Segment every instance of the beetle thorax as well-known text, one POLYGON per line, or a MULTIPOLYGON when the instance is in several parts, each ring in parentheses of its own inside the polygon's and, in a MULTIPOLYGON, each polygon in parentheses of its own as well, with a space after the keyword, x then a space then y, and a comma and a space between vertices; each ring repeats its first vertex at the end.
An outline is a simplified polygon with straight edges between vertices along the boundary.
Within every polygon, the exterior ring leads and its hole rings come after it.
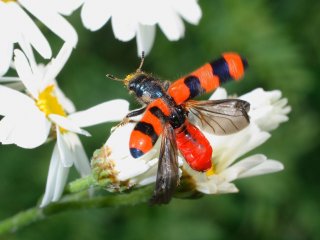
POLYGON ((161 82, 157 79, 150 75, 143 72, 138 72, 131 74, 126 77, 124 82, 129 91, 133 93, 139 100, 146 104, 151 103, 153 100, 164 97, 166 94, 165 90, 164 90, 161 82))

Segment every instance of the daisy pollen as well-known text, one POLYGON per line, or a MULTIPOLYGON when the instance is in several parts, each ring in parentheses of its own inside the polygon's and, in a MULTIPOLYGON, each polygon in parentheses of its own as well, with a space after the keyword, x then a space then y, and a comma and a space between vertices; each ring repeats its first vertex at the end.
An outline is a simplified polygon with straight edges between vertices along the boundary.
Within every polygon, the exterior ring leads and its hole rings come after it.
POLYGON ((49 85, 39 94, 38 99, 36 102, 36 104, 41 111, 47 116, 51 114, 55 114, 63 116, 67 116, 62 106, 58 100, 56 95, 54 93, 54 85, 49 85))

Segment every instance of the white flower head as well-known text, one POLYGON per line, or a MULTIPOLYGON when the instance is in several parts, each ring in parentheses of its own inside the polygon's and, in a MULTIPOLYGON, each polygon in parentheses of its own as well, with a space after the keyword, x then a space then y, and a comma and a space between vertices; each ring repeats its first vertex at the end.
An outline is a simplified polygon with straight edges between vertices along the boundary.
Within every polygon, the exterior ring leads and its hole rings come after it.
MULTIPOLYGON (((271 137, 269 131, 275 129, 281 123, 288 120, 287 114, 290 112, 290 107, 286 106, 287 100, 281 98, 281 91, 265 91, 261 89, 256 89, 238 98, 250 102, 250 109, 249 113, 251 122, 248 127, 237 133, 225 136, 215 136, 208 133, 204 132, 206 136, 213 148, 213 153, 212 157, 213 169, 210 173, 202 173, 194 171, 186 164, 184 166, 186 173, 193 178, 197 191, 207 194, 228 193, 239 191, 236 186, 231 182, 237 179, 275 172, 282 170, 283 166, 280 162, 273 160, 267 159, 267 157, 261 154, 250 156, 235 163, 240 157, 262 144, 271 137)), ((214 99, 227 98, 227 93, 223 88, 219 88, 209 99, 214 99)))
MULTIPOLYGON (((208 140, 213 148, 213 153, 212 157, 213 169, 206 173, 199 172, 194 170, 179 156, 179 165, 183 164, 182 169, 184 172, 183 176, 188 180, 195 189, 191 189, 207 194, 211 194, 237 192, 238 190, 232 182, 237 179, 279 171, 283 169, 283 165, 278 161, 267 159, 267 157, 261 154, 250 156, 236 163, 239 158, 265 142, 272 136, 269 131, 288 119, 286 115, 289 113, 290 109, 286 104, 286 100, 281 99, 281 95, 280 91, 264 91, 261 89, 257 89, 238 98, 245 99, 251 104, 252 108, 249 112, 251 121, 248 127, 234 134, 223 136, 216 136, 202 130, 208 140)), ((117 128, 111 135, 104 146, 96 152, 92 162, 93 171, 98 174, 98 180, 104 180, 108 178, 109 182, 101 184, 112 189, 116 189, 129 188, 133 186, 140 186, 154 182, 156 178, 160 144, 159 140, 154 147, 147 153, 141 157, 136 159, 131 156, 129 149, 129 138, 135 124, 130 123, 122 127, 117 128)), ((224 99, 228 97, 226 91, 222 88, 218 88, 210 99, 224 99)))
POLYGON ((97 174, 98 182, 104 179, 111 180, 111 183, 108 183, 107 188, 111 190, 121 190, 121 188, 129 188, 135 185, 144 185, 154 181, 157 163, 158 152, 158 148, 155 147, 146 154, 137 159, 132 157, 129 150, 129 140, 130 134, 134 127, 134 124, 130 123, 117 128, 115 130, 108 139, 102 148, 96 151, 91 163, 92 164, 93 172, 97 174), (148 179, 150 175, 151 179, 148 179))
MULTIPOLYGON (((94 155, 91 163, 94 174, 96 174, 96 178, 101 185, 112 191, 117 190, 117 191, 130 188, 134 186, 143 186, 155 182, 156 178, 160 144, 161 141, 157 141, 156 145, 147 153, 138 158, 132 157, 129 148, 129 143, 130 135, 134 128, 135 124, 129 123, 125 125, 117 128, 115 130, 108 139, 102 148, 97 150, 94 155), (104 180, 108 180, 105 184, 104 180)), ((179 165, 182 166, 182 160, 179 156, 179 165)))
POLYGON ((27 12, 29 12, 39 20, 64 41, 73 46, 75 46, 78 38, 76 32, 72 26, 65 20, 61 14, 71 13, 79 4, 68 4, 56 3, 52 0, 48 1, 39 1, 35 2, 30 0, 0 0, 0 31, 1 35, 0 42, 0 76, 6 73, 10 65, 12 59, 14 44, 18 43, 28 56, 28 49, 30 45, 43 57, 47 59, 51 58, 52 52, 48 42, 38 27, 27 12))
POLYGON ((44 143, 51 132, 57 140, 51 160, 46 190, 41 206, 44 206, 50 202, 58 200, 60 197, 67 179, 69 168, 74 164, 82 177, 91 173, 89 162, 77 134, 89 136, 90 134, 81 128, 105 122, 119 120, 124 117, 128 110, 129 103, 124 100, 115 100, 102 103, 87 110, 74 113, 75 109, 73 104, 63 93, 59 88, 55 80, 56 77, 68 59, 72 51, 72 46, 65 44, 60 51, 56 59, 53 59, 47 66, 37 65, 32 56, 29 61, 24 54, 19 50, 15 50, 15 65, 19 76, 26 89, 26 94, 17 91, 0 85, 0 102, 5 103, 0 105, 0 115, 4 116, 0 123, 0 142, 3 144, 15 144, 24 148, 34 148, 44 143))
POLYGON ((133 1, 129 0, 83 0, 84 3, 82 8, 81 15, 82 20, 85 27, 93 31, 96 31, 106 24, 110 18, 115 37, 122 41, 128 41, 136 37, 139 56, 144 51, 147 55, 152 47, 155 36, 156 25, 158 24, 163 32, 170 41, 176 41, 183 37, 185 28, 182 18, 192 24, 198 24, 202 14, 199 6, 196 0, 137 0, 133 1))

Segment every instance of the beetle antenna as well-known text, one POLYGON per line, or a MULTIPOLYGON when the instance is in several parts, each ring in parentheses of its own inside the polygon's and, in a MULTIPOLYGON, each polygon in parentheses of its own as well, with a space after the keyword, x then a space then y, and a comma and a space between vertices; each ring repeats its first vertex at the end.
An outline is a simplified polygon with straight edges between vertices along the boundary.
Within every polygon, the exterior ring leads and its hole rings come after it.
POLYGON ((137 72, 141 72, 141 69, 143 65, 145 57, 145 53, 143 50, 141 56, 141 61, 139 66, 137 70, 137 72))
POLYGON ((119 81, 123 81, 123 79, 118 78, 111 74, 106 74, 106 77, 112 80, 119 81))

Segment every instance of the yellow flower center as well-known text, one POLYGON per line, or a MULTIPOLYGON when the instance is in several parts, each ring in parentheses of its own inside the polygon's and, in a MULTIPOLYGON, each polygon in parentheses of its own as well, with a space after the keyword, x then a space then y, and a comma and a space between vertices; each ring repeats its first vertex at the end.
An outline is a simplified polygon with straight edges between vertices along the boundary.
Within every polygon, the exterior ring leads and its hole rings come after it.
POLYGON ((16 2, 16 0, 0 0, 6 3, 11 2, 16 2))
POLYGON ((47 116, 51 114, 55 114, 63 116, 66 116, 66 114, 62 106, 59 102, 54 92, 54 85, 50 85, 47 87, 39 94, 38 99, 36 102, 36 104, 41 111, 45 113, 46 117, 47 116))
POLYGON ((209 176, 207 177, 214 175, 216 172, 214 165, 212 164, 211 168, 205 172, 206 176, 209 176))

